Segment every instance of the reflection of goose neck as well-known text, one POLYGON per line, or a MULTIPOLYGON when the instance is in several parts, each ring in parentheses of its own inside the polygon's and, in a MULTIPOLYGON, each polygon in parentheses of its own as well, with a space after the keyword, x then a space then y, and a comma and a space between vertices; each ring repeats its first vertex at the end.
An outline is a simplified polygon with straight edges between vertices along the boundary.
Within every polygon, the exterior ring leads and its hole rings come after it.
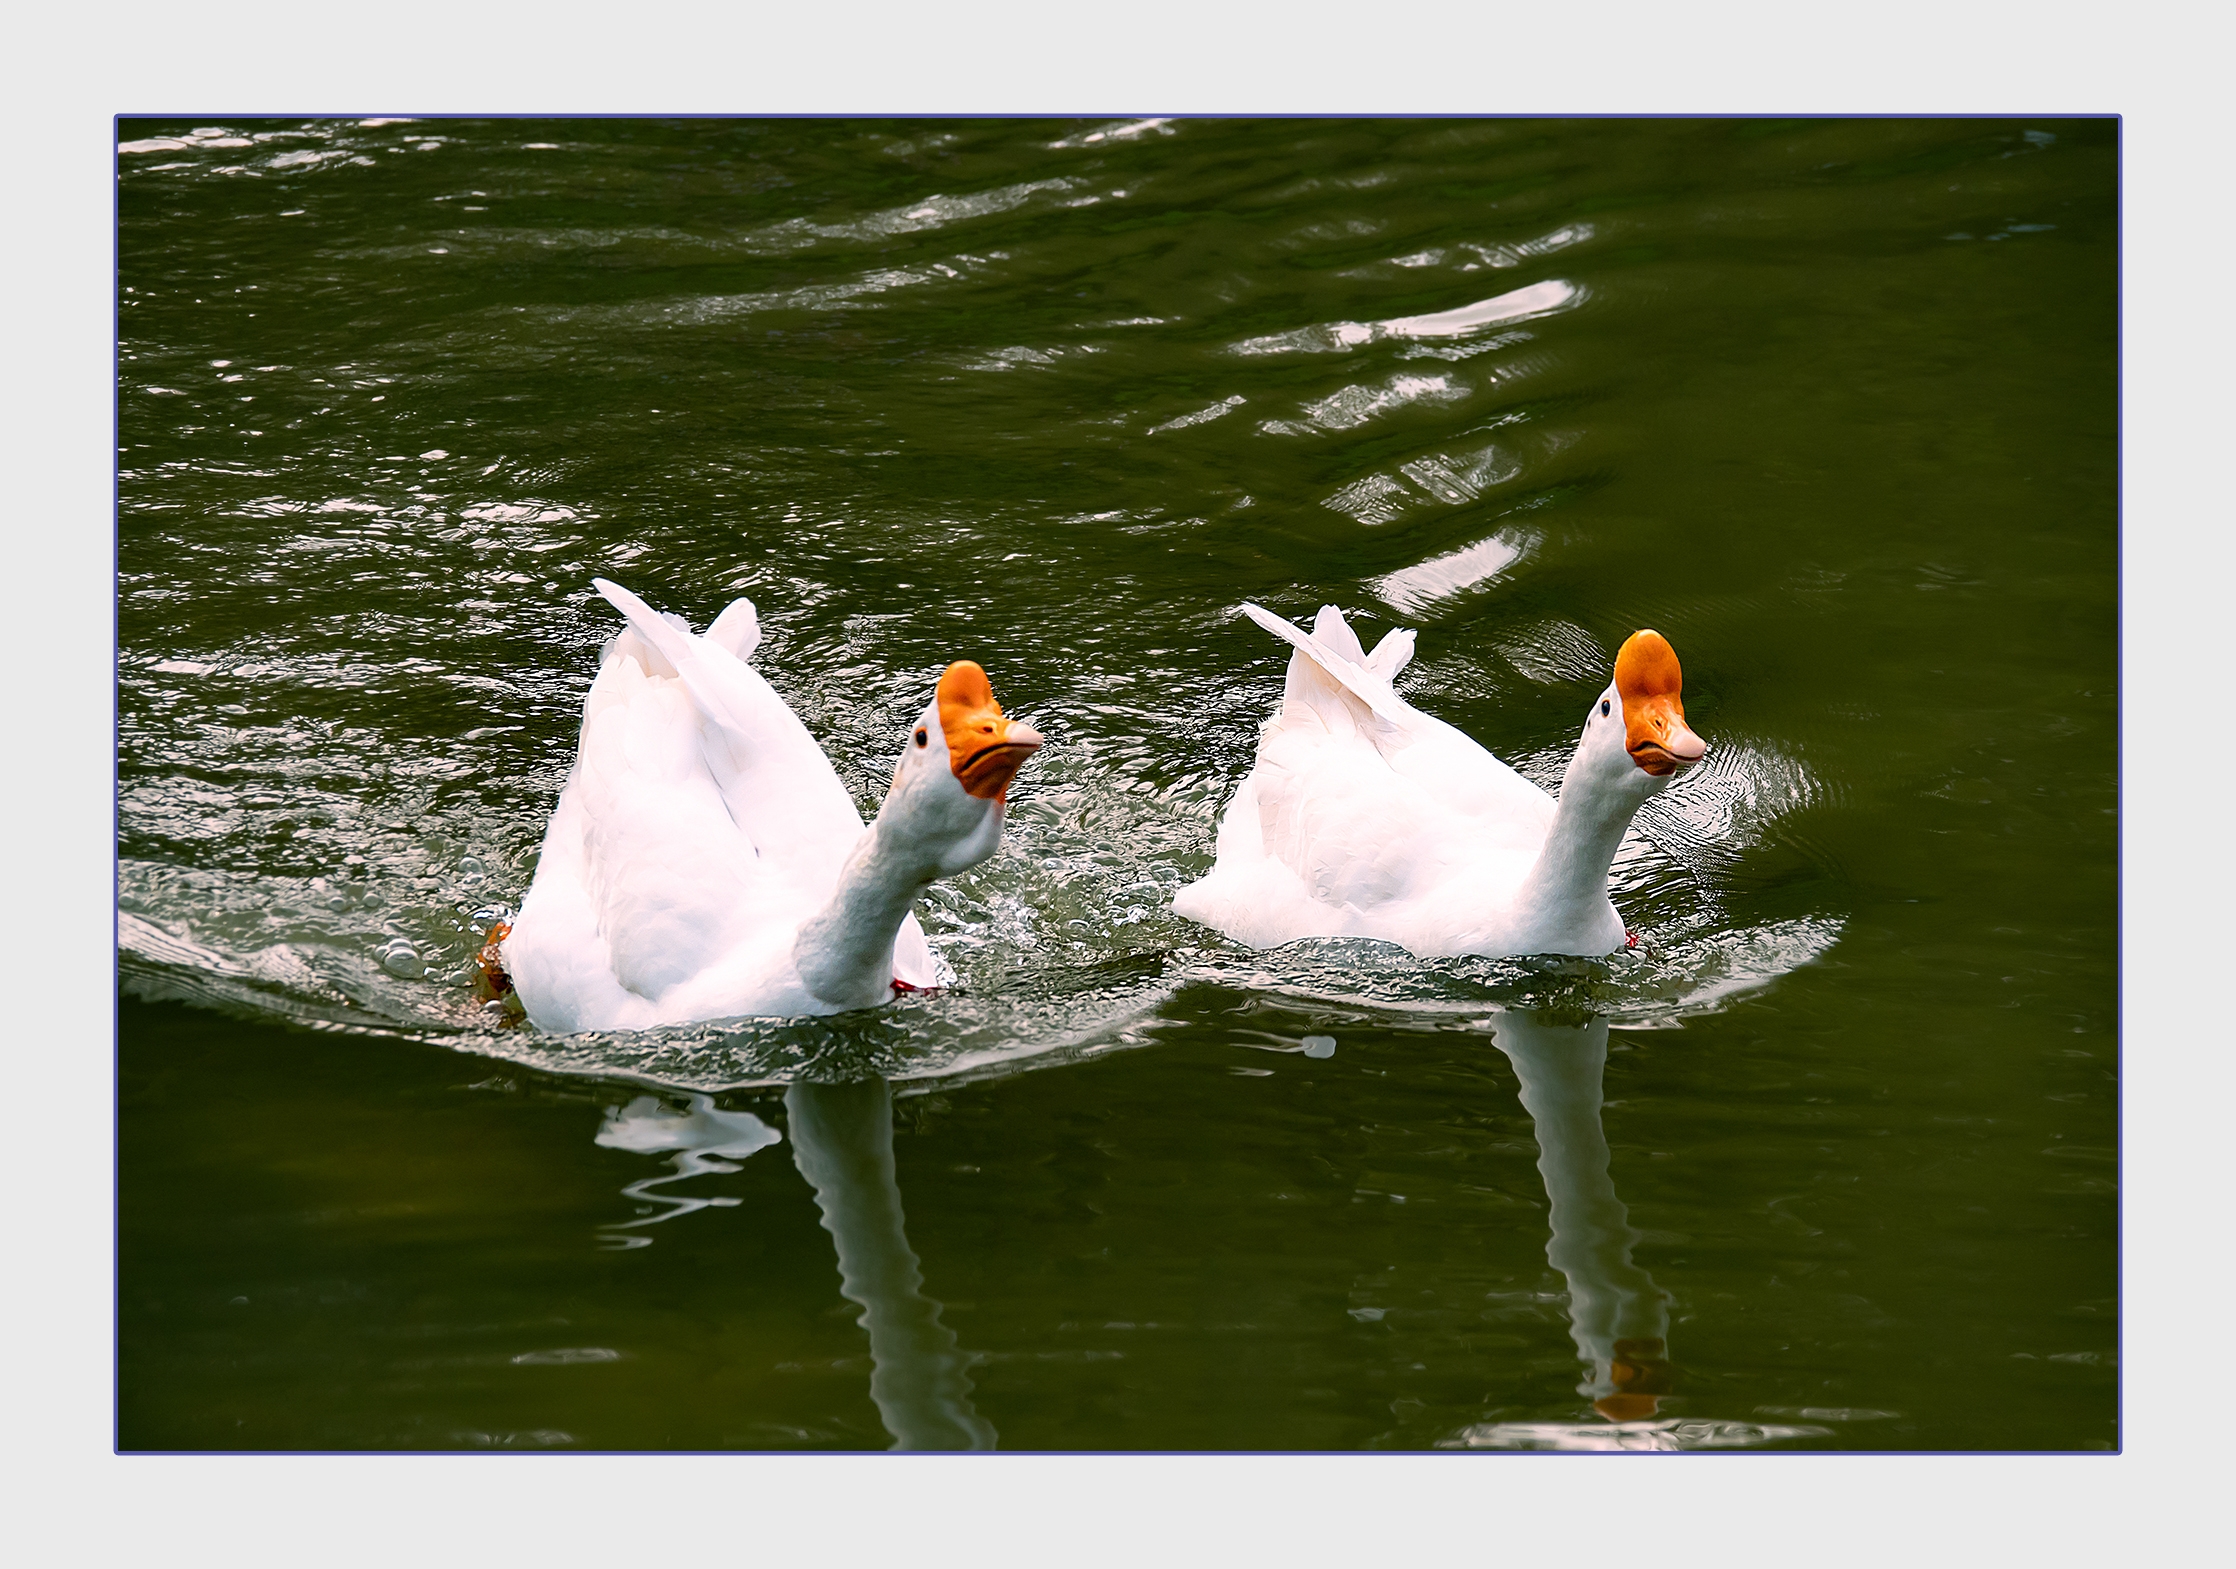
POLYGON ((1550 1208, 1549 1262, 1568 1279, 1573 1337, 1583 1358, 1592 1364, 1594 1377, 1580 1388, 1603 1414, 1618 1420, 1652 1415, 1668 1386, 1666 1351, 1668 1297, 1630 1257, 1637 1236, 1615 1191, 1600 1113, 1608 1037, 1608 1021, 1598 1017, 1580 1027, 1546 1024, 1520 1014, 1500 1014, 1494 1026, 1495 1041, 1516 1067, 1522 1103, 1532 1116, 1550 1208))
POLYGON ((898 1449, 991 1449, 997 1436, 968 1400, 970 1387, 954 1332, 941 1324, 939 1304, 923 1295, 919 1261, 908 1246, 894 1166, 890 1090, 883 1080, 840 1085, 795 1084, 785 1094, 796 1164, 815 1191, 824 1226, 834 1237, 844 1297, 861 1305, 872 1356, 871 1396, 898 1449))

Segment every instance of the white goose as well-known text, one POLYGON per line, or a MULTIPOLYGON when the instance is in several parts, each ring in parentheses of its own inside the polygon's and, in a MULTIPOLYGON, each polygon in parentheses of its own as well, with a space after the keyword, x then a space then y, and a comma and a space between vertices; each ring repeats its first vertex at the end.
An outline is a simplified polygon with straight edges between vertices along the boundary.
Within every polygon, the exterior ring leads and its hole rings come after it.
POLYGON ((1175 896, 1174 911, 1260 949, 1311 936, 1365 936, 1397 943, 1418 955, 1603 954, 1625 946, 1628 934, 1608 895, 1609 868, 1635 809, 1708 752, 1683 719, 1680 666, 1667 640, 1650 629, 1633 634, 1618 653, 1613 680, 1593 704, 1556 801, 1457 729, 1412 707, 1390 685, 1413 653, 1414 631, 1393 630, 1367 655, 1336 606, 1322 607, 1310 635, 1252 603, 1243 612, 1294 646, 1283 699, 1262 730, 1254 767, 1225 811, 1213 871, 1175 896))
POLYGON ((910 906, 930 883, 984 861, 998 847, 1009 781, 1042 741, 1033 729, 1004 717, 978 664, 950 664, 916 723, 877 819, 866 828, 827 758, 781 698, 747 663, 760 637, 753 605, 739 598, 700 636, 608 580, 595 586, 627 618, 628 628, 608 644, 586 704, 576 762, 550 822, 532 886, 510 930, 494 945, 529 1020, 544 1031, 622 1030, 733 1017, 822 1014, 878 1005, 944 978, 910 906))

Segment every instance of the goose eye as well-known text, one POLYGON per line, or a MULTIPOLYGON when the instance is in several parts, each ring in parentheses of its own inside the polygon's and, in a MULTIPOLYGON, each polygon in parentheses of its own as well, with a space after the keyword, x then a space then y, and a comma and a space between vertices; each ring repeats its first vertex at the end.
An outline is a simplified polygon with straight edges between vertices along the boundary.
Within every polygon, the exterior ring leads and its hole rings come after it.
POLYGON ((1611 711, 1611 703, 1607 700, 1603 699, 1599 705, 1599 712, 1602 717, 1608 716, 1611 711))
POLYGON ((927 746, 928 742, 927 731, 920 726, 914 733, 913 742, 916 747, 923 748, 927 746))

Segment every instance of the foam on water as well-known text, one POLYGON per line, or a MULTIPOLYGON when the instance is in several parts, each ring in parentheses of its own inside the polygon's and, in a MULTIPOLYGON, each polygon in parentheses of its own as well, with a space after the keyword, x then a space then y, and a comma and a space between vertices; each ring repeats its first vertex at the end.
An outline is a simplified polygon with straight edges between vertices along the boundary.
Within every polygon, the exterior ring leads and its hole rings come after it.
POLYGON ((1436 1443, 1437 1448, 1472 1449, 1548 1450, 1578 1452, 1652 1451, 1669 1452, 1710 1449, 1752 1448, 1796 1439, 1831 1436, 1831 1428, 1801 1424, 1767 1424, 1721 1419, 1669 1419, 1633 1422, 1513 1422, 1472 1425, 1436 1443))

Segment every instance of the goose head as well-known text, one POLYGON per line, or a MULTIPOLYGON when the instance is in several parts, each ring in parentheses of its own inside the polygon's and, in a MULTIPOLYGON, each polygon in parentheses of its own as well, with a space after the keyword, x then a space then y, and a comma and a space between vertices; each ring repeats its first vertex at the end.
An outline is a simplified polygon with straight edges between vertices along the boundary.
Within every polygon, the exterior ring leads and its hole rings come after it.
POLYGON ((1612 683, 1594 700, 1567 777, 1638 800, 1659 790, 1707 757, 1708 744, 1686 724, 1681 700, 1682 668, 1668 640, 1655 630, 1636 631, 1618 650, 1612 683))
POLYGON ((950 876, 988 858, 998 845, 1009 784, 1021 766, 1043 745, 1043 737, 1031 727, 1006 717, 993 695, 987 675, 975 661, 957 661, 942 674, 934 694, 912 728, 878 819, 879 831, 926 852, 937 876, 950 876))

